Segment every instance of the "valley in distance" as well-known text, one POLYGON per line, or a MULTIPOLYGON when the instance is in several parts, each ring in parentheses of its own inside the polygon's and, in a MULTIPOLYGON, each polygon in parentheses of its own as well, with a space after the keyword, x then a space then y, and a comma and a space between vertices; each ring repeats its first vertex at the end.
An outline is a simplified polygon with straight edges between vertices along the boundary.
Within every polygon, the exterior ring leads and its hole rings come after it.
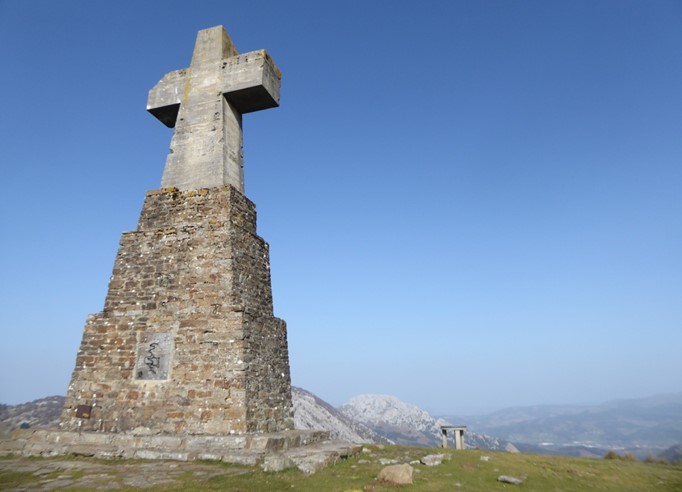
MULTIPOLYGON (((682 393, 672 393, 637 399, 617 400, 590 406, 566 405, 544 405, 509 408, 482 415, 468 416, 449 415, 432 416, 422 409, 392 396, 370 394, 355 396, 337 409, 303 388, 292 387, 295 426, 299 429, 317 429, 330 431, 332 438, 358 443, 396 444, 408 446, 439 447, 442 441, 440 425, 466 425, 465 446, 484 450, 537 453, 542 454, 602 458, 610 451, 643 459, 655 457, 673 463, 682 461, 682 393)), ((23 404, 13 405, 0 404, 0 438, 6 438, 16 429, 56 427, 65 399, 61 396, 52 396, 23 404)))

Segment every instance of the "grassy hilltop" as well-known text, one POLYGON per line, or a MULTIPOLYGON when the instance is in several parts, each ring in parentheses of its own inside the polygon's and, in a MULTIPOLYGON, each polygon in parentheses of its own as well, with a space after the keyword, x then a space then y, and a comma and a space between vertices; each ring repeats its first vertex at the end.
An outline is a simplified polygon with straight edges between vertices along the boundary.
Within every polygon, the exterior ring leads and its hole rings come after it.
POLYGON ((620 459, 594 459, 559 457, 520 453, 516 454, 475 450, 460 451, 397 446, 367 446, 366 451, 308 477, 294 469, 276 473, 265 473, 259 468, 206 462, 196 463, 158 462, 123 460, 104 461, 87 458, 27 458, 7 457, 0 459, 0 489, 33 489, 50 490, 50 481, 56 490, 94 490, 107 485, 118 484, 120 490, 194 491, 199 490, 246 491, 374 491, 404 489, 419 491, 438 491, 455 490, 488 492, 498 490, 547 491, 682 491, 682 466, 620 459), (378 482, 375 478, 384 465, 379 460, 414 461, 426 455, 443 452, 450 456, 440 466, 431 467, 415 464, 414 485, 398 486, 378 482), (521 485, 504 484, 496 480, 502 474, 525 479, 521 485))

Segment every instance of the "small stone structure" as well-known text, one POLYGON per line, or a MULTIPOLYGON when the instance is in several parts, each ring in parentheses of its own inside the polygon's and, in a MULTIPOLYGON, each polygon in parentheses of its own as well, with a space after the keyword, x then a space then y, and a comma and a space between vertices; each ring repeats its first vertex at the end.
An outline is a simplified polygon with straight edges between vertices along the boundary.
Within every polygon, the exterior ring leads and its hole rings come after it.
POLYGON ((452 431, 455 445, 455 449, 460 450, 464 450, 464 435, 466 430, 466 426, 441 426, 442 438, 442 447, 447 449, 448 445, 447 440, 448 431, 452 431))
POLYGON ((160 189, 147 193, 136 231, 123 233, 102 312, 88 317, 60 422, 61 431, 37 431, 20 436, 8 448, 26 455, 79 453, 93 456, 174 459, 214 459, 237 463, 253 463, 274 452, 288 455, 278 462, 294 463, 308 474, 327 461, 357 451, 352 445, 327 441, 328 432, 294 430, 286 328, 285 322, 273 316, 268 244, 256 234, 256 206, 244 196, 242 149, 242 113, 278 106, 280 72, 264 50, 239 55, 221 26, 199 31, 190 68, 169 73, 149 92, 148 110, 169 127, 175 127, 160 189))

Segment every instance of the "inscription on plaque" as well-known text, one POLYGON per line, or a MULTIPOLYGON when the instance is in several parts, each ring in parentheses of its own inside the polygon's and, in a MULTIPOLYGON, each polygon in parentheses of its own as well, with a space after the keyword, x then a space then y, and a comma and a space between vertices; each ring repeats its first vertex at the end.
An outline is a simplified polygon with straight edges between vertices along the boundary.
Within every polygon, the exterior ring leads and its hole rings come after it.
POLYGON ((135 378, 139 380, 164 380, 168 378, 168 373, 171 349, 171 333, 154 333, 142 335, 138 346, 137 361, 135 373, 135 378))

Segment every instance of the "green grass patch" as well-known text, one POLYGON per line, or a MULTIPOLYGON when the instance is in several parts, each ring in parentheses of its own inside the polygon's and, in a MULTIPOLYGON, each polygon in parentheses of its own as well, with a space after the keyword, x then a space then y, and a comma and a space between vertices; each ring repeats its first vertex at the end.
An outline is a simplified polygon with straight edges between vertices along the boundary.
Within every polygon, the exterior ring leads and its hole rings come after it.
MULTIPOLYGON (((187 468, 183 463, 182 472, 175 474, 173 483, 146 484, 149 491, 238 491, 242 492, 279 491, 343 492, 397 490, 396 486, 378 482, 375 478, 384 466, 379 460, 395 460, 401 463, 418 460, 428 454, 444 453, 449 457, 440 466, 430 467, 414 464, 414 483, 408 490, 439 492, 445 490, 485 491, 514 490, 551 492, 592 491, 682 491, 682 466, 620 459, 598 459, 559 457, 520 453, 516 454, 473 450, 462 451, 394 446, 368 446, 369 453, 362 453, 327 468, 311 476, 306 476, 296 469, 275 473, 265 473, 260 468, 201 461, 187 468), (500 483, 496 480, 502 474, 525 479, 521 486, 500 483)), ((0 489, 15 488, 29 483, 48 479, 48 475, 36 476, 29 473, 0 470, 0 489)), ((140 473, 151 462, 136 460, 99 461, 113 475, 140 473)), ((69 469, 69 471, 51 472, 50 477, 78 473, 80 478, 87 479, 87 470, 69 469)), ((169 471, 178 465, 172 462, 156 462, 155 468, 169 471)), ((73 458, 74 461, 95 461, 84 458, 73 458)), ((142 490, 139 488, 121 488, 120 490, 142 490)))
POLYGON ((22 485, 32 483, 37 481, 35 476, 29 472, 23 472, 0 470, 0 490, 14 489, 22 485))

